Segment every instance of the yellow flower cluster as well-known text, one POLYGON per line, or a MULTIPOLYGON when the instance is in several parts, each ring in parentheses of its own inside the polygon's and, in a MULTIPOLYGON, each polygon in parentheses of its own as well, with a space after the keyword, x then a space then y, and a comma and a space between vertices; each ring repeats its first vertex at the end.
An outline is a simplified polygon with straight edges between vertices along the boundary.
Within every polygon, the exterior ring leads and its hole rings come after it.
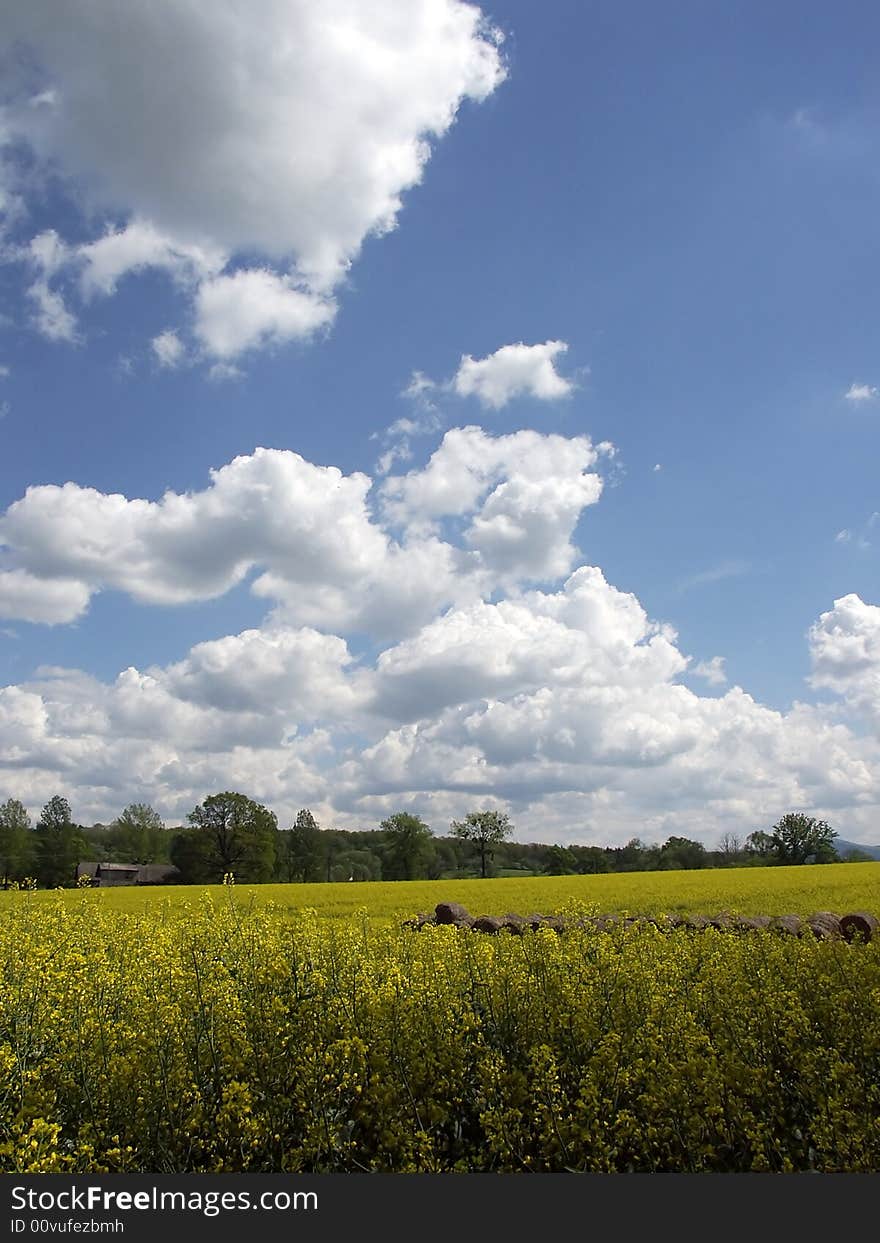
POLYGON ((872 1171, 880 1166, 880 943, 824 942, 760 933, 732 937, 716 930, 660 932, 648 925, 488 938, 440 925, 416 933, 356 915, 344 920, 245 904, 232 886, 181 911, 155 902, 150 913, 127 914, 107 908, 99 890, 37 903, 27 891, 15 895, 0 923, 0 1171, 26 1172, 417 1171, 872 1171))

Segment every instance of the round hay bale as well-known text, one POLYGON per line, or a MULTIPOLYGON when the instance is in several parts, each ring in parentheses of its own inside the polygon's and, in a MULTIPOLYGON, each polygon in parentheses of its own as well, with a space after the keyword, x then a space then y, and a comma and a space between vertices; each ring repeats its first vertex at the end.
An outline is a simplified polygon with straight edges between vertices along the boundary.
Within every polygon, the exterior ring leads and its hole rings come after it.
POLYGON ((735 926, 738 930, 745 931, 757 931, 766 930, 771 924, 771 917, 762 915, 755 916, 740 916, 736 918, 735 926))
POLYGON ((803 921, 800 916, 793 914, 788 914, 772 917, 770 926, 773 930, 788 935, 798 936, 802 933, 803 921))
POLYGON ((435 919, 437 924, 444 925, 452 924, 458 927, 471 926, 474 919, 463 905, 453 902, 447 903, 438 903, 435 908, 435 919))
POLYGON ((484 914, 474 919, 470 926, 472 931, 491 934, 496 934, 500 932, 504 926, 504 922, 502 918, 484 914))
POLYGON ((817 939, 824 940, 835 940, 841 938, 840 917, 832 912, 822 911, 812 914, 807 921, 808 928, 817 939))
POLYGON ((502 918, 502 925, 505 930, 515 935, 522 935, 527 925, 526 919, 521 915, 516 913, 508 912, 502 918))
POLYGON ((844 914, 840 920, 840 933, 848 943, 860 939, 866 942, 880 936, 880 921, 869 912, 860 911, 844 914))

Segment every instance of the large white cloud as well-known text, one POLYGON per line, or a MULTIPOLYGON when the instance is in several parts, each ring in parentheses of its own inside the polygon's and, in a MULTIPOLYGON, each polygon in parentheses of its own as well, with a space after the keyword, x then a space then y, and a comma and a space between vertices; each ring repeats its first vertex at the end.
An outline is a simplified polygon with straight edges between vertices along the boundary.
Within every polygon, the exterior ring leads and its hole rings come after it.
POLYGON ((106 494, 74 484, 33 486, 0 517, 0 539, 18 579, 0 579, 0 616, 60 622, 80 613, 90 592, 113 588, 151 604, 177 604, 220 597, 254 571, 253 592, 280 605, 285 622, 338 630, 359 627, 383 635, 406 633, 431 618, 442 606, 472 600, 506 582, 555 578, 569 569, 577 552, 570 539, 582 510, 599 498, 602 480, 591 468, 599 457, 586 436, 570 439, 527 432, 493 438, 476 427, 450 430, 424 470, 383 481, 379 516, 370 509, 370 477, 310 463, 292 451, 259 449, 212 472, 211 485, 199 493, 168 493, 157 501, 106 494), (459 540, 434 529, 438 520, 446 516, 469 519, 459 540))
MULTIPOLYGON (((814 687, 837 694, 836 704, 771 710, 738 687, 703 697, 681 683, 692 664, 671 627, 651 619, 633 594, 616 589, 597 566, 571 565, 573 523, 602 491, 591 441, 525 432, 497 437, 469 427, 449 432, 424 467, 382 482, 374 495, 369 477, 312 464, 290 451, 257 450, 214 471, 207 489, 148 502, 76 486, 31 488, 0 520, 7 568, 0 572, 0 603, 7 614, 36 622, 80 617, 90 592, 109 588, 164 606, 218 595, 251 573, 269 611, 262 625, 196 645, 166 666, 126 669, 108 683, 73 670, 49 668, 0 692, 0 768, 3 786, 35 810, 58 789, 69 794, 80 817, 106 820, 132 799, 153 802, 169 819, 181 816, 213 788, 240 788, 273 806, 284 823, 306 804, 341 826, 371 826, 393 810, 417 809, 442 833, 451 819, 481 804, 509 809, 523 839, 615 841, 680 833, 712 843, 724 829, 745 835, 795 808, 826 816, 848 839, 870 841, 880 812, 880 739, 862 734, 847 713, 880 725, 880 608, 852 595, 838 599, 810 630, 814 687), (543 515, 540 534, 511 540, 507 557, 480 533, 497 514, 500 496, 514 526, 528 507, 543 515)), ((723 658, 715 657, 692 672, 716 674, 723 658)))
MULTIPOLYGON (((112 0, 69 0, 60 7, 51 0, 0 0, 0 27, 11 64, 0 139, 27 143, 36 157, 66 176, 92 218, 103 213, 111 226, 67 256, 78 265, 85 294, 110 293, 125 273, 156 265, 189 282, 215 278, 229 256, 259 256, 263 265, 230 284, 211 287, 197 307, 197 330, 204 348, 223 357, 261 343, 312 333, 318 313, 326 323, 332 304, 327 296, 344 276, 367 236, 395 228, 404 192, 420 181, 434 141, 447 132, 464 100, 484 100, 505 77, 496 34, 476 7, 457 0, 372 0, 368 5, 348 0, 258 0, 134 0, 121 8, 112 0), (277 278, 273 292, 266 285, 266 264, 277 278)), ((36 288, 44 329, 63 338, 65 321, 53 299, 61 296, 46 283, 36 288)))
POLYGON ((812 672, 808 682, 816 689, 827 689, 842 697, 850 707, 867 717, 880 733, 880 607, 865 603, 855 592, 834 601, 833 609, 822 614, 809 631, 812 672))

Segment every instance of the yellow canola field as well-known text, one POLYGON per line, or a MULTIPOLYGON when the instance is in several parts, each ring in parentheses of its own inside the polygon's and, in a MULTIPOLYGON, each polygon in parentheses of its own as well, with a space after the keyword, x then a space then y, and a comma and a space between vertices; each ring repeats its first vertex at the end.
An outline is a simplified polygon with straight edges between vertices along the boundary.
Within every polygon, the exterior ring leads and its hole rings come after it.
MULTIPOLYGON (((547 907, 572 893, 564 880, 512 888, 502 881, 489 885, 347 886, 354 894, 381 893, 391 905, 327 919, 312 910, 272 907, 231 886, 212 892, 134 895, 147 903, 139 914, 114 909, 123 892, 6 894, 0 928, 0 1172, 175 1172, 876 1171, 880 1160, 880 942, 822 941, 763 932, 665 931, 643 923, 600 932, 579 927, 488 937, 449 927, 401 929, 396 916, 448 896, 476 908, 547 907)), ((767 911, 866 906, 867 865, 764 873, 725 874, 599 878, 600 897, 583 914, 616 905, 658 910, 725 906, 767 911)))
MULTIPOLYGON (((821 909, 842 913, 864 909, 880 915, 880 862, 817 866, 720 869, 578 876, 316 884, 244 885, 237 887, 238 900, 290 910, 314 909, 321 918, 343 919, 364 908, 376 920, 400 920, 421 911, 431 912, 440 901, 459 901, 473 914, 552 913, 572 901, 590 904, 604 913, 621 912, 650 915, 682 913, 714 915, 722 910, 743 914, 810 914, 821 909)), ((98 890, 102 905, 108 909, 131 912, 154 911, 159 907, 172 911, 197 901, 206 890, 221 895, 222 886, 171 886, 98 890)), ((0 893, 0 910, 17 895, 0 893)), ((76 903, 77 892, 68 890, 65 900, 76 903)), ((50 893, 35 894, 37 901, 51 901, 50 893)))

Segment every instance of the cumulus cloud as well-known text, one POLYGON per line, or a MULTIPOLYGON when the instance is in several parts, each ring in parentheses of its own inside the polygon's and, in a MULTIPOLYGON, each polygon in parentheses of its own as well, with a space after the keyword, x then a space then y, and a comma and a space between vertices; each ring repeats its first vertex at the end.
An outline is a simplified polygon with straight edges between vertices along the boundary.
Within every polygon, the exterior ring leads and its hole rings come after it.
POLYGON ((880 607, 866 603, 854 592, 834 601, 833 609, 821 614, 808 633, 812 670, 809 682, 814 688, 829 690, 842 697, 849 706, 867 717, 880 732, 880 607))
POLYGON ((149 268, 164 269, 183 283, 194 283, 221 270, 226 262, 226 254, 208 245, 178 243, 162 234, 151 223, 135 219, 122 229, 111 229, 95 241, 78 246, 71 254, 71 261, 79 265, 81 290, 87 298, 96 294, 112 295, 122 277, 149 268))
POLYGON ((542 344, 526 345, 521 342, 503 346, 485 358, 477 359, 465 354, 452 381, 453 392, 461 396, 475 395, 483 406, 498 410, 517 397, 528 395, 544 401, 556 400, 569 396, 574 388, 574 383, 557 373, 555 362, 557 356, 567 350, 567 342, 550 340, 542 344))
MULTIPOLYGON (((521 432, 495 438, 475 427, 450 430, 423 468, 380 482, 307 462, 295 453, 261 449, 216 469, 205 489, 150 502, 75 486, 31 488, 0 521, 5 560, 0 579, 1 611, 25 621, 61 622, 81 616, 93 591, 116 589, 150 603, 169 605, 219 594, 247 578, 268 609, 262 625, 197 644, 167 665, 125 669, 106 682, 75 670, 50 668, 0 691, 0 761, 9 791, 35 809, 62 788, 81 818, 108 819, 133 798, 153 803, 166 817, 182 816, 213 789, 238 788, 269 804, 288 824, 300 807, 310 805, 324 824, 358 827, 408 806, 423 811, 438 832, 476 805, 509 809, 523 839, 621 841, 679 833, 711 843, 721 831, 749 832, 795 806, 829 818, 853 840, 868 840, 880 806, 880 740, 855 725, 880 726, 880 608, 852 595, 838 599, 809 632, 813 686, 838 696, 833 705, 797 704, 785 713, 766 708, 737 685, 704 697, 681 683, 690 668, 672 627, 650 617, 634 594, 617 589, 596 566, 581 564, 570 540, 576 518, 600 496, 599 449, 588 440, 521 432), (509 543, 487 535, 501 514, 509 543)), ((725 681, 722 657, 689 670, 717 687, 725 681)))
POLYGON ((183 495, 170 492, 157 501, 106 494, 74 484, 33 486, 0 517, 0 538, 15 569, 45 580, 75 581, 84 592, 117 589, 142 602, 170 605, 219 597, 256 571, 252 592, 277 604, 287 621, 329 629, 358 625, 386 636, 405 633, 429 619, 440 607, 471 601, 505 583, 546 580, 568 572, 577 554, 571 538, 582 510, 599 499, 602 479, 591 468, 599 458, 588 437, 567 438, 526 431, 496 438, 473 426, 448 432, 424 469, 383 480, 376 515, 370 503, 371 479, 361 472, 345 476, 337 468, 313 465, 292 451, 258 449, 212 472, 210 487, 183 495), (459 538, 437 526, 445 516, 464 521, 459 538))
MULTIPOLYGON (((395 228, 405 192, 421 180, 433 143, 449 131, 464 100, 483 101, 505 77, 499 38, 476 6, 456 0, 381 0, 356 6, 345 0, 264 0, 258 17, 232 0, 154 0, 129 4, 121 20, 114 0, 68 0, 61 15, 52 0, 0 1, 7 55, 26 57, 29 72, 17 74, 3 113, 5 141, 26 145, 39 165, 59 171, 88 214, 112 223, 75 253, 82 296, 113 293, 121 277, 148 267, 161 268, 185 283, 209 281, 208 308, 196 299, 196 332, 207 350, 229 358, 239 334, 252 346, 304 336, 330 318, 330 292, 342 281, 366 238, 395 228), (227 261, 238 255, 259 258, 246 279, 227 272, 225 285, 214 284, 227 261), (238 314, 229 305, 238 298, 249 306, 238 314)), ((58 308, 49 307, 38 322, 62 340, 58 308)), ((28 189, 24 182, 7 190, 9 202, 28 189)))
POLYGON ((877 387, 866 384, 858 383, 853 382, 845 395, 845 399, 855 404, 860 404, 876 400, 880 395, 880 391, 877 387))
POLYGON ((266 269, 243 269, 231 275, 222 275, 200 285, 195 300, 195 334, 209 355, 224 360, 233 358, 250 349, 271 344, 279 344, 309 337, 318 329, 330 325, 337 308, 332 299, 316 296, 292 284, 291 280, 266 269))
POLYGON ((0 618, 50 624, 70 623, 80 617, 85 611, 89 602, 91 591, 88 585, 79 581, 57 577, 42 579, 19 569, 0 571, 0 618))

